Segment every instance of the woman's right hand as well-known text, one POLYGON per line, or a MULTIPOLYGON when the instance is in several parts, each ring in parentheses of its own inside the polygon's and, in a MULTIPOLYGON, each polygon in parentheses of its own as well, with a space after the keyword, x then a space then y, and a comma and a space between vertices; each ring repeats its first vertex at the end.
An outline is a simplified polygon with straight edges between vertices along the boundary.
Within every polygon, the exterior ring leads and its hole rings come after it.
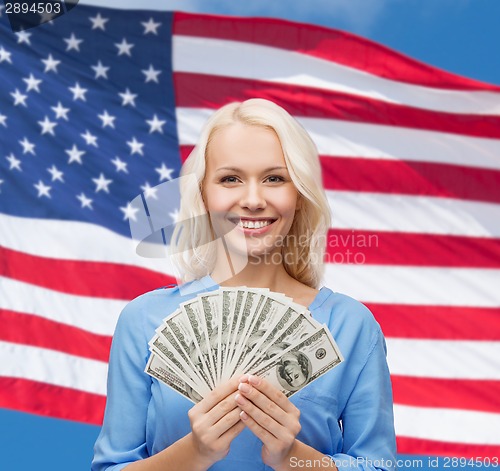
POLYGON ((241 410, 237 405, 234 398, 238 391, 239 377, 233 377, 228 382, 215 388, 201 401, 189 410, 188 415, 191 425, 191 431, 192 441, 201 461, 209 467, 214 463, 222 459, 228 454, 232 440, 245 428, 245 424, 239 419, 241 410))

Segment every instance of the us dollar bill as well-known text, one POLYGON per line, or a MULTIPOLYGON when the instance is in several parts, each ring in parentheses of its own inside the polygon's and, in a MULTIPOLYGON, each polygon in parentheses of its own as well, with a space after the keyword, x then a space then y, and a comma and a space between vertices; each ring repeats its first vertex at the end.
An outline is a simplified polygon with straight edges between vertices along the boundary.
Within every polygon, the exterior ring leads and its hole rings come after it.
POLYGON ((292 345, 263 365, 250 373, 265 379, 289 397, 341 363, 344 359, 327 326, 323 326, 296 344, 292 345))
POLYGON ((219 384, 221 371, 221 352, 219 342, 220 318, 221 314, 219 310, 219 294, 216 290, 215 292, 204 293, 198 296, 201 304, 202 310, 205 316, 205 322, 210 350, 210 355, 213 359, 215 366, 215 378, 216 384, 219 384))
MULTIPOLYGON (((289 319, 284 328, 280 328, 280 322, 267 337, 258 350, 251 358, 251 363, 245 368, 250 369, 254 369, 265 363, 272 357, 281 352, 292 344, 296 344, 302 339, 315 332, 321 325, 308 314, 304 313, 297 313, 294 309, 288 308, 286 314, 291 313, 289 319)), ((284 323, 288 320, 286 315, 279 321, 284 323)))
POLYGON ((152 377, 157 379, 192 402, 196 403, 200 402, 202 398, 201 394, 189 385, 170 368, 160 357, 153 353, 152 353, 149 358, 144 371, 152 377))

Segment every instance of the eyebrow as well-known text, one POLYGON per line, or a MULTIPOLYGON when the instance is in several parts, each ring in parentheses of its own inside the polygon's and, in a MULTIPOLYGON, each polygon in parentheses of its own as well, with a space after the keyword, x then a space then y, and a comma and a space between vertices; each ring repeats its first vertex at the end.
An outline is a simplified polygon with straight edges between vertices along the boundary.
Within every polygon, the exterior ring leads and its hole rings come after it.
MULTIPOLYGON (((245 172, 241 169, 236 167, 221 167, 216 170, 216 172, 223 171, 227 170, 237 172, 245 172)), ((287 167, 283 166, 273 166, 275 167, 270 167, 264 170, 263 173, 276 170, 288 170, 287 167)))

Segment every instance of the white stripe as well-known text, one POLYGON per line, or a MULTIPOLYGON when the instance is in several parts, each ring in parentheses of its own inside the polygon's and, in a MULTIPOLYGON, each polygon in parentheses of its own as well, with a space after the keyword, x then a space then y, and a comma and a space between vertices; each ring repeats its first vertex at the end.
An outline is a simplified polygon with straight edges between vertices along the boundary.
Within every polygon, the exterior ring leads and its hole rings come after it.
POLYGON ((387 231, 475 237, 500 237, 500 204, 481 202, 467 201, 458 199, 422 196, 415 196, 361 192, 335 191, 327 190, 326 194, 332 211, 333 228, 379 231, 387 231))
POLYGON ((16 217, 0 213, 0 227, 2 227, 2 234, 0 245, 10 249, 37 256, 57 259, 90 261, 116 263, 135 266, 162 273, 173 273, 168 258, 145 258, 136 254, 136 242, 96 224, 73 221, 52 220, 16 217))
POLYGON ((500 270, 457 268, 387 266, 354 264, 350 265, 325 264, 325 285, 335 291, 344 293, 365 303, 377 303, 442 306, 500 307, 500 270))
POLYGON ((491 380, 500 381, 500 342, 486 341, 429 340, 415 339, 386 338, 388 353, 388 361, 391 374, 404 376, 451 379, 491 380))
POLYGON ((26 379, 46 383, 57 386, 71 388, 90 393, 105 395, 106 391, 107 363, 95 360, 83 358, 47 349, 4 342, 0 341, 0 376, 26 379))
POLYGON ((500 414, 483 412, 449 409, 414 407, 395 404, 394 408, 396 435, 403 437, 417 438, 454 443, 463 443, 483 445, 500 445, 500 414))
MULTIPOLYGON (((366 158, 452 164, 470 167, 500 170, 500 140, 473 137, 447 133, 373 124, 355 123, 330 119, 296 117, 312 137, 321 155, 354 158, 366 158)), ((178 107, 176 112, 179 140, 182 145, 192 145, 196 144, 204 124, 215 110, 200 108, 184 108, 178 107)))
POLYGON ((10 310, 19 313, 19 315, 30 314, 36 315, 42 318, 79 328, 100 335, 112 336, 119 315, 127 301, 121 301, 72 295, 40 287, 0 276, 0 309, 10 310))
POLYGON ((442 112, 500 115, 500 95, 492 92, 447 90, 403 83, 379 77, 363 71, 297 52, 244 42, 207 38, 173 35, 173 71, 252 79, 314 87, 331 91, 338 91, 395 103, 442 112))

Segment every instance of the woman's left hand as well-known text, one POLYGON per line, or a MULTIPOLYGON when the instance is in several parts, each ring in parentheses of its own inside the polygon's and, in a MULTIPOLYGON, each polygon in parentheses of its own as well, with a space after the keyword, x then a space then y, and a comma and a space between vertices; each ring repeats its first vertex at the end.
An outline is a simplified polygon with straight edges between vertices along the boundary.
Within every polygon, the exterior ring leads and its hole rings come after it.
POLYGON ((296 440, 296 436, 301 430, 299 409, 280 391, 265 380, 252 375, 244 375, 240 378, 239 391, 235 398, 237 404, 243 410, 240 414, 241 419, 250 430, 263 442, 262 453, 263 462, 268 466, 274 468, 278 467, 291 456, 291 452, 296 440))

